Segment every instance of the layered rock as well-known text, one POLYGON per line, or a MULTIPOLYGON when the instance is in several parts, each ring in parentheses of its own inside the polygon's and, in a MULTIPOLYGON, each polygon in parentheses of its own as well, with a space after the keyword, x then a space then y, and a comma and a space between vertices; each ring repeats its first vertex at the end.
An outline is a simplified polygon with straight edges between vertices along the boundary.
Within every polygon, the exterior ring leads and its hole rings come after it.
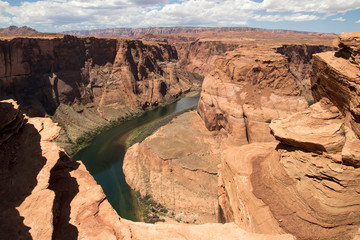
POLYGON ((193 41, 185 40, 187 41, 181 41, 181 37, 180 39, 170 39, 169 41, 176 47, 179 57, 179 63, 186 69, 191 72, 195 72, 205 76, 206 75, 213 70, 217 58, 225 53, 225 52, 234 50, 238 47, 239 43, 215 40, 206 40, 197 39, 193 41))
MULTIPOLYGON (((106 218, 112 217, 116 220, 118 216, 107 201, 101 189, 81 163, 71 161, 67 155, 52 141, 59 134, 60 128, 48 118, 30 118, 22 121, 23 125, 17 132, 14 131, 10 138, 0 144, 1 164, 1 237, 8 239, 74 239, 78 237, 93 238, 100 236, 113 237, 120 236, 121 228, 115 228, 110 221, 106 222, 106 218), (90 224, 96 225, 96 228, 91 228, 90 224)), ((0 101, 1 116, 9 116, 8 112, 19 112, 18 106, 13 101, 0 101)), ((4 126, 2 130, 8 128, 4 126)))
POLYGON ((307 107, 307 101, 300 94, 299 89, 292 74, 289 71, 285 57, 275 53, 273 49, 266 48, 266 46, 260 47, 255 46, 253 49, 240 49, 227 53, 222 57, 217 60, 215 70, 205 78, 198 107, 198 111, 205 123, 206 127, 210 130, 217 130, 224 129, 237 144, 245 144, 255 142, 272 141, 274 140, 270 133, 268 126, 271 120, 274 119, 287 116, 292 113, 303 110, 307 107))
POLYGON ((358 186, 360 179, 358 164, 358 141, 354 140, 352 129, 344 127, 344 119, 337 108, 328 99, 324 99, 304 111, 283 119, 271 121, 270 128, 280 143, 253 143, 241 146, 232 146, 225 149, 222 155, 222 161, 219 173, 219 203, 224 221, 233 221, 245 230, 259 233, 278 232, 288 232, 300 239, 356 239, 360 225, 359 218, 360 203, 358 186), (349 145, 354 144, 351 151, 349 145))
POLYGON ((189 112, 178 117, 142 142, 134 145, 128 149, 124 158, 123 170, 127 181, 131 188, 139 192, 142 197, 149 196, 154 200, 172 212, 162 217, 167 221, 170 216, 181 222, 195 223, 218 222, 217 215, 218 210, 217 197, 217 166, 220 161, 219 143, 215 137, 204 127, 200 118, 195 112, 189 112))
POLYGON ((225 148, 219 173, 219 202, 224 221, 233 221, 246 230, 262 233, 269 231, 284 231, 292 234, 299 239, 358 239, 360 224, 359 207, 360 207, 358 186, 360 181, 359 162, 359 140, 355 137, 356 126, 349 123, 349 110, 344 111, 344 102, 339 100, 357 101, 357 96, 348 88, 343 87, 350 84, 357 86, 357 81, 349 81, 348 75, 352 74, 353 67, 344 68, 351 65, 349 60, 337 59, 332 52, 315 55, 313 71, 313 91, 315 99, 327 96, 307 109, 284 118, 272 120, 270 126, 272 132, 280 143, 251 143, 243 146, 221 145, 225 148), (340 63, 345 64, 341 68, 340 63))
POLYGON ((353 131, 344 127, 344 120, 341 116, 339 110, 327 99, 323 99, 303 112, 294 115, 289 118, 273 122, 269 125, 275 136, 281 143, 273 153, 275 157, 254 163, 257 169, 253 176, 255 194, 267 204, 282 227, 301 239, 352 239, 358 232, 360 225, 359 216, 360 205, 358 187, 360 179, 360 172, 358 168, 354 168, 354 164, 347 166, 343 165, 342 152, 345 142, 352 140, 347 137, 353 131))
POLYGON ((345 143, 345 127, 341 118, 341 114, 337 108, 327 99, 323 99, 317 104, 315 104, 303 112, 297 113, 285 119, 275 120, 272 121, 269 127, 275 136, 275 138, 285 144, 301 148, 305 150, 316 152, 317 151, 332 153, 340 153, 345 143))
POLYGON ((244 231, 234 224, 209 224, 198 226, 193 226, 178 224, 148 224, 131 222, 120 218, 108 202, 101 188, 89 173, 81 162, 74 162, 52 141, 59 134, 60 128, 48 118, 32 118, 19 120, 19 114, 23 116, 15 102, 9 101, 0 101, 1 125, 1 138, 5 134, 12 132, 11 136, 0 143, 0 169, 1 173, 0 186, 0 233, 3 239, 153 239, 208 239, 213 237, 235 239, 295 239, 290 235, 265 235, 249 233, 244 231), (18 121, 22 122, 22 126, 15 131, 11 126, 18 121))
POLYGON ((324 97, 330 99, 339 109, 345 116, 346 120, 346 125, 352 128, 358 138, 360 137, 360 91, 359 87, 360 79, 360 71, 358 58, 360 42, 359 41, 359 33, 346 33, 339 36, 340 45, 338 46, 341 48, 338 53, 330 52, 316 54, 314 58, 313 72, 313 76, 311 80, 314 99, 319 100, 324 97))
POLYGON ((349 60, 350 62, 359 66, 360 66, 360 32, 356 32, 354 33, 343 33, 339 35, 339 45, 340 49, 336 56, 339 56, 349 60))
POLYGON ((4 63, 0 68, 1 97, 6 98, 10 97, 16 99, 24 111, 31 116, 55 115, 54 119, 61 124, 72 142, 82 133, 88 131, 115 119, 140 111, 144 108, 151 107, 171 98, 175 98, 180 95, 200 86, 201 78, 179 68, 176 49, 168 44, 146 44, 138 40, 132 40, 88 38, 79 38, 68 36, 60 38, 47 39, 21 38, 0 41, 0 58, 4 59, 4 63))
POLYGON ((304 44, 302 45, 286 44, 277 48, 276 51, 286 56, 288 60, 289 64, 288 66, 291 73, 295 78, 295 80, 301 92, 301 94, 305 97, 308 102, 313 100, 311 89, 311 81, 310 83, 311 75, 312 63, 313 61, 312 56, 317 53, 328 51, 332 51, 336 49, 330 46, 318 45, 310 45, 304 44))

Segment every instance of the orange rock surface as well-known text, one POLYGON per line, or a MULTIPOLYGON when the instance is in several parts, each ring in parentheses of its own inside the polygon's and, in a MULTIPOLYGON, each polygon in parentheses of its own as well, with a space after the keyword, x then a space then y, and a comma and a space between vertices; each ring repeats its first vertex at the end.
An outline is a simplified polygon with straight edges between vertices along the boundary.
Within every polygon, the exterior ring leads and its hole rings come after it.
MULTIPOLYGON (((48 118, 27 118, 27 122, 22 120, 24 125, 13 133, 6 141, 0 143, 1 174, 0 185, 0 236, 5 239, 158 239, 235 239, 262 239, 266 240, 279 239, 289 240, 294 238, 290 235, 273 236, 249 233, 241 229, 236 224, 208 224, 196 226, 179 224, 152 224, 136 223, 120 218, 108 202, 101 188, 89 173, 81 162, 73 162, 68 157, 52 140, 59 134, 60 128, 48 118)), ((16 103, 9 100, 0 102, 0 109, 2 116, 7 116, 1 120, 9 123, 1 127, 1 132, 10 131, 13 123, 20 112, 16 103)))

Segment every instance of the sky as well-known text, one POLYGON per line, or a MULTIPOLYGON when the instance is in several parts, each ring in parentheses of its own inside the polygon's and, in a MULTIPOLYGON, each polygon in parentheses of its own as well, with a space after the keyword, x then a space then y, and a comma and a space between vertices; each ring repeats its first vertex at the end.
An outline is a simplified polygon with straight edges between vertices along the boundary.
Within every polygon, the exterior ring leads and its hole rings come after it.
POLYGON ((271 29, 283 29, 314 32, 335 33, 360 31, 360 0, 106 0, 26 0, 11 0, 6 1, 0 0, 0 28, 12 25, 21 26, 28 26, 42 32, 60 32, 70 30, 85 30, 122 27, 192 26, 207 27, 255 27, 271 29))

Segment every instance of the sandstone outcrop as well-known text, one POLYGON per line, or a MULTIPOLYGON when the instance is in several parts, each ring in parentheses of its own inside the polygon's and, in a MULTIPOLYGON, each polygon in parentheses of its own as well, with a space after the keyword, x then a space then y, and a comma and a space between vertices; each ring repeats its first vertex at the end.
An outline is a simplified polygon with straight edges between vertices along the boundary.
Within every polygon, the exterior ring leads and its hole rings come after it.
POLYGON ((290 235, 264 235, 245 232, 234 224, 209 224, 198 226, 193 226, 178 224, 152 224, 136 223, 120 218, 108 202, 101 188, 89 173, 81 162, 74 162, 52 141, 59 134, 60 128, 48 118, 24 118, 17 105, 13 100, 0 101, 1 125, 1 137, 11 131, 11 136, 0 143, 0 169, 1 173, 0 186, 0 236, 5 239, 170 239, 225 239, 262 239, 266 240, 279 239, 295 239, 290 235), (15 122, 22 122, 22 126, 15 131, 12 127, 15 122))
POLYGON ((358 142, 350 128, 344 127, 344 119, 337 108, 326 98, 300 113, 297 113, 285 119, 273 120, 269 126, 280 143, 253 143, 241 146, 230 146, 222 151, 222 161, 219 173, 219 203, 222 216, 225 222, 233 221, 245 230, 260 233, 279 232, 288 232, 300 239, 354 239, 358 238, 360 204, 358 187, 360 179, 358 164, 358 142))
POLYGON ((308 102, 313 100, 311 89, 311 81, 310 83, 312 64, 313 60, 312 56, 317 53, 336 50, 334 47, 319 45, 311 45, 305 44, 299 45, 291 44, 285 44, 282 46, 277 48, 276 51, 286 56, 288 60, 288 64, 289 70, 294 77, 297 84, 301 92, 301 95, 305 97, 308 102))
POLYGON ((22 110, 31 116, 38 116, 53 115, 55 120, 60 123, 69 138, 73 142, 83 133, 122 117, 138 112, 145 108, 157 105, 164 101, 174 98, 193 89, 199 88, 201 83, 201 77, 179 68, 177 52, 173 46, 163 43, 144 43, 138 40, 86 38, 78 38, 70 36, 64 36, 50 39, 20 38, 0 41, 1 48, 0 57, 5 62, 0 67, 0 94, 2 98, 12 98, 17 100, 22 110))
POLYGON ((219 200, 220 210, 225 222, 233 221, 246 230, 262 233, 269 231, 284 231, 292 234, 299 239, 358 239, 360 225, 359 176, 359 140, 355 135, 356 126, 349 121, 349 109, 344 107, 345 98, 350 102, 356 101, 357 97, 347 85, 358 87, 358 82, 348 77, 356 67, 344 58, 338 59, 334 56, 334 52, 315 55, 312 81, 314 98, 327 97, 307 109, 289 116, 271 120, 270 129, 280 143, 269 143, 259 142, 241 146, 221 144, 223 148, 222 161, 219 171, 219 200))
MULTIPOLYGON (((268 206, 282 228, 301 239, 353 239, 358 233, 360 221, 360 209, 359 192, 360 170, 353 163, 357 161, 343 161, 344 143, 353 144, 354 138, 348 138, 353 130, 344 128, 344 120, 341 116, 339 110, 327 99, 323 99, 301 113, 295 114, 287 119, 274 121, 269 125, 276 137, 282 143, 272 150, 271 157, 254 162, 253 167, 257 170, 252 173, 253 192, 258 197, 268 206)), ((353 150, 345 149, 347 159, 351 159, 349 152, 354 152, 354 156, 359 153, 355 143, 353 150)))
POLYGON ((342 120, 340 111, 327 99, 323 99, 318 103, 313 105, 303 112, 297 113, 285 119, 273 120, 269 126, 276 139, 285 144, 301 148, 305 150, 316 152, 317 151, 332 153, 340 153, 345 143, 345 127, 342 120))
POLYGON ((360 66, 360 32, 356 32, 354 33, 343 33, 339 35, 339 45, 340 49, 337 55, 349 60, 350 62, 359 66, 360 66))
POLYGON ((215 70, 204 79, 201 95, 198 107, 198 111, 205 123, 206 127, 210 130, 217 130, 224 129, 237 144, 245 144, 255 142, 272 141, 274 140, 270 133, 268 126, 271 120, 291 114, 302 110, 307 107, 307 103, 304 97, 300 96, 300 92, 293 76, 289 71, 286 58, 265 46, 253 46, 253 49, 238 49, 232 52, 228 52, 217 60, 215 70))
POLYGON ((346 33, 340 35, 339 38, 340 43, 338 47, 342 48, 337 53, 333 52, 328 52, 316 54, 314 58, 313 71, 313 76, 311 80, 314 99, 317 101, 324 97, 330 99, 339 109, 346 118, 346 125, 352 128, 358 138, 360 137, 360 90, 359 86, 360 80, 360 71, 358 59, 360 42, 359 41, 359 33, 346 33))
MULTIPOLYGON (((100 187, 89 174, 81 163, 71 161, 67 155, 52 141, 59 134, 60 128, 48 118, 30 118, 21 120, 23 125, 17 131, 13 131, 11 137, 0 143, 1 175, 1 220, 0 235, 5 239, 75 239, 79 236, 89 239, 92 233, 95 239, 105 232, 115 237, 114 231, 119 233, 121 229, 106 229, 106 218, 112 214, 118 218, 115 212, 107 201, 100 187), (91 223, 97 225, 96 229, 89 227, 91 223)), ((0 101, 1 114, 9 121, 13 117, 6 113, 14 112, 22 114, 14 101, 0 101)), ((12 130, 6 126, 14 125, 10 123, 1 129, 12 130)))
MULTIPOLYGON (((131 188, 139 192, 142 197, 149 196, 154 200, 162 205, 173 214, 173 218, 180 222, 196 223, 217 222, 217 214, 218 210, 217 197, 217 166, 220 162, 219 141, 204 127, 200 118, 195 112, 189 112, 178 117, 142 142, 134 145, 128 149, 124 158, 123 170, 127 181, 131 188)), ((172 215, 168 214, 163 217, 166 221, 172 215)))

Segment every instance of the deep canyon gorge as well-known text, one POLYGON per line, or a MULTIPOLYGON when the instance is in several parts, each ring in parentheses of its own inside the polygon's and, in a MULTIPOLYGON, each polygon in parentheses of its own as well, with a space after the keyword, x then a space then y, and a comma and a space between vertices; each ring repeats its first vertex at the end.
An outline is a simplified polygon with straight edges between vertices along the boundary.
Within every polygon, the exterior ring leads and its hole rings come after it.
POLYGON ((360 239, 360 33, 344 33, 339 35, 248 29, 241 31, 230 29, 181 32, 181 28, 158 32, 142 32, 126 38, 112 36, 100 37, 60 35, 3 36, 0 41, 0 100, 1 222, 0 235, 6 239, 360 239), (160 222, 152 224, 127 220, 118 215, 109 202, 102 189, 81 161, 72 161, 68 154, 78 141, 98 132, 200 90, 200 98, 196 109, 177 116, 143 140, 136 143, 127 149, 122 166, 126 181, 132 189, 138 193, 139 201, 150 200, 162 208, 150 210, 160 222))

